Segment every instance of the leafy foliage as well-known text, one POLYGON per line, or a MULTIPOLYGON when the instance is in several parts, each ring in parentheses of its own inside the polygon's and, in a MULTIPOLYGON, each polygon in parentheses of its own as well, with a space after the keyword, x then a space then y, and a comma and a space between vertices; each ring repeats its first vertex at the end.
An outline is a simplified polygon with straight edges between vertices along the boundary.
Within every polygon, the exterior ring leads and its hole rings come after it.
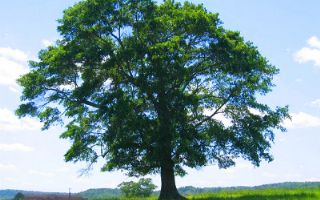
POLYGON ((271 161, 272 157, 269 152, 274 136, 274 129, 286 130, 281 126, 281 121, 289 116, 287 107, 277 107, 273 109, 266 105, 257 101, 257 97, 271 92, 273 76, 278 73, 278 69, 269 63, 252 43, 244 40, 238 32, 227 30, 223 28, 217 14, 209 12, 201 5, 196 5, 189 2, 182 4, 168 0, 159 5, 151 0, 83 0, 65 11, 58 28, 62 38, 53 45, 39 52, 39 61, 30 61, 31 71, 17 80, 24 90, 21 97, 22 102, 16 113, 22 117, 28 115, 37 117, 44 123, 43 130, 53 125, 65 123, 66 130, 60 137, 72 141, 72 145, 65 155, 66 161, 86 161, 94 164, 100 156, 106 161, 102 170, 110 171, 117 169, 126 170, 129 175, 143 175, 160 172, 161 169, 174 169, 174 174, 185 175, 184 167, 199 167, 216 162, 223 169, 235 164, 235 159, 239 157, 249 160, 257 167, 262 160, 271 161))
POLYGON ((131 181, 129 182, 124 182, 119 185, 118 186, 123 194, 127 197, 150 197, 154 189, 156 189, 156 185, 153 184, 151 179, 149 178, 143 178, 136 182, 131 181))

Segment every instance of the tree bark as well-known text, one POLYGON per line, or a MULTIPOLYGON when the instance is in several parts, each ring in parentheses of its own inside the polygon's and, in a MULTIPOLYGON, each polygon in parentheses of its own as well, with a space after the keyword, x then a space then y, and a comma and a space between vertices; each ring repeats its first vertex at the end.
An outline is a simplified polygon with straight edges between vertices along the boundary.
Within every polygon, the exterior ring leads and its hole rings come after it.
POLYGON ((161 169, 161 188, 159 200, 186 200, 186 198, 180 195, 176 187, 175 181, 174 168, 172 160, 171 159, 166 162, 162 164, 161 169))

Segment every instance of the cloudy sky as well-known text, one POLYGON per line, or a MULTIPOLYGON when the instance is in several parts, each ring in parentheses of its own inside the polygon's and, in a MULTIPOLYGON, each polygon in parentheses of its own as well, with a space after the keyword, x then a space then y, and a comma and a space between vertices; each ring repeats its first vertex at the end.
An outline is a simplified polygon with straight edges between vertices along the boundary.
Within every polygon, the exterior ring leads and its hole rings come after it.
MULTIPOLYGON (((289 105, 292 121, 284 121, 285 126, 289 129, 286 133, 278 133, 272 149, 275 160, 271 163, 264 163, 258 168, 252 167, 249 162, 239 160, 236 167, 221 171, 216 165, 196 170, 192 169, 188 170, 189 174, 183 178, 177 178, 177 186, 191 185, 196 186, 220 186, 253 185, 289 181, 320 181, 320 131, 320 92, 318 88, 320 84, 320 29, 318 21, 320 17, 320 1, 316 0, 303 1, 279 0, 260 1, 252 0, 192 0, 196 3, 203 3, 209 11, 220 13, 220 17, 226 28, 240 31, 244 38, 253 42, 267 59, 281 70, 279 75, 275 79, 276 86, 272 93, 260 100, 274 107, 289 105)), ((13 114, 19 103, 20 89, 15 80, 22 74, 28 72, 27 60, 36 59, 38 50, 46 47, 59 38, 56 29, 57 24, 56 20, 61 17, 64 9, 74 4, 77 0, 11 0, 1 2, 0 11, 0 189, 19 189, 67 192, 69 187, 74 192, 96 187, 115 187, 123 181, 131 180, 120 172, 106 173, 99 172, 99 163, 87 176, 79 176, 82 168, 86 167, 85 163, 64 163, 63 156, 69 146, 68 141, 60 140, 58 136, 62 129, 58 127, 44 132, 40 131, 41 124, 37 120, 28 118, 19 119, 13 114)), ((153 176, 154 182, 159 185, 160 181, 159 176, 153 176)))

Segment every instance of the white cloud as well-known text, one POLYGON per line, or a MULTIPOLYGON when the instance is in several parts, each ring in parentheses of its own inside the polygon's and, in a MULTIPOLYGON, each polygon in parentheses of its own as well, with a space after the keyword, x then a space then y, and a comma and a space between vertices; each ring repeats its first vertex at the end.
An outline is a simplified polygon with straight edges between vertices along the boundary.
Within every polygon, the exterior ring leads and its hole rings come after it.
POLYGON ((249 108, 250 113, 254 115, 260 116, 261 117, 265 116, 265 114, 257 109, 251 108, 249 108))
POLYGON ((36 120, 29 117, 25 117, 20 119, 11 111, 5 108, 0 108, 0 131, 5 131, 9 132, 16 131, 21 131, 40 130, 41 128, 41 123, 36 120))
POLYGON ((231 120, 224 116, 224 115, 220 113, 216 115, 212 118, 215 119, 223 123, 226 127, 230 127, 232 125, 231 120))
POLYGON ((44 47, 48 47, 54 44, 53 43, 53 42, 47 39, 43 39, 41 42, 44 47))
POLYGON ((309 104, 313 107, 315 107, 320 108, 320 99, 317 99, 313 101, 309 104))
POLYGON ((11 89, 18 86, 17 85, 16 80, 23 74, 27 73, 28 72, 27 63, 28 55, 22 51, 17 49, 7 48, 1 48, 0 46, 0 85, 3 85, 11 87, 11 89))
POLYGON ((320 41, 317 37, 313 36, 310 38, 309 38, 307 42, 310 47, 312 47, 320 49, 320 41))
POLYGON ((30 169, 29 174, 33 175, 40 176, 48 178, 54 177, 55 175, 55 174, 50 172, 46 172, 35 170, 31 170, 30 169))
POLYGON ((314 65, 319 66, 320 66, 320 50, 318 49, 311 48, 307 47, 304 47, 295 54, 295 60, 300 63, 313 62, 314 62, 314 65))
POLYGON ((13 86, 17 86, 16 80, 23 74, 24 74, 27 72, 27 68, 22 64, 8 59, 4 57, 0 57, 0 85, 13 86))
POLYGON ((18 143, 14 143, 12 144, 0 144, 0 151, 10 152, 11 151, 29 152, 35 151, 34 150, 34 148, 18 143))
POLYGON ((17 49, 13 49, 9 47, 5 48, 1 48, 0 46, 0 57, 4 57, 10 60, 13 60, 22 62, 26 62, 28 58, 27 54, 22 51, 17 49))
POLYGON ((320 117, 318 117, 302 112, 298 112, 300 113, 292 113, 290 114, 292 119, 286 119, 283 123, 283 125, 287 128, 291 129, 296 128, 306 128, 319 127, 320 125, 320 117))
POLYGON ((0 162, 0 172, 3 171, 14 171, 18 168, 14 165, 10 164, 1 164, 0 162))
POLYGON ((297 62, 302 63, 313 62, 315 66, 320 66, 320 41, 317 37, 313 36, 314 37, 309 38, 307 42, 308 46, 306 47, 304 47, 297 52, 295 53, 294 57, 297 62))

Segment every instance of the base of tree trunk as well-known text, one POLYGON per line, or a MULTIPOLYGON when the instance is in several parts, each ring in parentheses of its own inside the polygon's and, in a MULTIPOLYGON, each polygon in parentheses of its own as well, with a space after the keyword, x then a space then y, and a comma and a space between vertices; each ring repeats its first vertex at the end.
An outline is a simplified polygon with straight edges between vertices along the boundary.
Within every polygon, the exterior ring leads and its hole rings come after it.
POLYGON ((172 160, 169 160, 164 167, 161 168, 161 183, 162 181, 161 189, 160 193, 159 200, 185 200, 188 199, 179 194, 175 182, 175 178, 174 173, 173 164, 172 160))
POLYGON ((183 196, 178 193, 173 193, 175 194, 170 194, 162 195, 160 194, 159 200, 187 200, 187 198, 183 196))

